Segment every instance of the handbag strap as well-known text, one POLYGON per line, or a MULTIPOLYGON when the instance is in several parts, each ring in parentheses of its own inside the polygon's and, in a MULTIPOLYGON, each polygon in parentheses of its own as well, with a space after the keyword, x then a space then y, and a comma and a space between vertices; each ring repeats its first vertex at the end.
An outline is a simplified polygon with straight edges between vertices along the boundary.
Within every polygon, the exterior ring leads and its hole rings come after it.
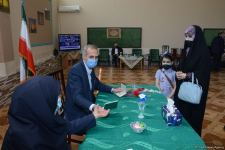
POLYGON ((166 75, 164 70, 161 70, 165 76, 169 83, 172 88, 174 88, 174 87, 171 80, 170 79, 167 75, 166 75))
MULTIPOLYGON (((192 73, 192 83, 194 83, 194 73, 192 73)), ((198 86, 198 79, 196 77, 196 83, 198 86)))

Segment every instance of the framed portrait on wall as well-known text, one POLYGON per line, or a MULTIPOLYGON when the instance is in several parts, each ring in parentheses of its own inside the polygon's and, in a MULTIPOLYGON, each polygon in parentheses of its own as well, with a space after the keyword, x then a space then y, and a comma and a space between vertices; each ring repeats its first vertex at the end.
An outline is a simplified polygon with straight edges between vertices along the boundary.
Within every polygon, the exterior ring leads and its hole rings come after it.
POLYGON ((38 20, 38 24, 40 25, 44 25, 44 13, 39 11, 37 13, 38 18, 37 16, 38 20))
POLYGON ((9 13, 10 11, 9 4, 9 0, 0 0, 0 11, 1 11, 9 13))
POLYGON ((107 28, 107 38, 121 38, 121 28, 114 28, 116 27, 112 28, 110 27, 111 28, 107 28))
POLYGON ((46 10, 44 11, 45 15, 45 20, 50 20, 50 10, 46 10))
POLYGON ((32 33, 37 33, 37 29, 36 20, 37 19, 31 18, 28 19, 29 27, 29 32, 32 33))

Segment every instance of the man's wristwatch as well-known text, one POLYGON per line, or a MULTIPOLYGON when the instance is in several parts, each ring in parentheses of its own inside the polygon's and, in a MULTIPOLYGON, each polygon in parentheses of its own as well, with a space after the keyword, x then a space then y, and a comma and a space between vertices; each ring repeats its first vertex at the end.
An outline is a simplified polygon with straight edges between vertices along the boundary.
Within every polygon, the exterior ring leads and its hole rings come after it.
POLYGON ((92 107, 92 112, 93 112, 95 107, 92 107))

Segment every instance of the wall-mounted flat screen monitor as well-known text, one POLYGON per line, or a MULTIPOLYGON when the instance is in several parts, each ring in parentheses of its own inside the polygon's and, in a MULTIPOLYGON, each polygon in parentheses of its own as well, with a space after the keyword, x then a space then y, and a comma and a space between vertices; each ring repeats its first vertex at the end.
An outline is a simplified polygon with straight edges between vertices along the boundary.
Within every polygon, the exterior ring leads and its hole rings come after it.
POLYGON ((59 50, 60 51, 64 51, 64 52, 68 51, 79 50, 81 49, 81 41, 80 34, 58 34, 59 50))

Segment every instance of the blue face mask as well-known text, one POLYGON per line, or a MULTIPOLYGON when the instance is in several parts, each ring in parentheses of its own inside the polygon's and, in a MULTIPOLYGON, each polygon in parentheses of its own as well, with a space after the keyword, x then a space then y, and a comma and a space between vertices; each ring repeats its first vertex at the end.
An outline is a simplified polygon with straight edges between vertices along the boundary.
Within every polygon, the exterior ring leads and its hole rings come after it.
POLYGON ((97 66, 98 59, 90 58, 89 57, 86 63, 87 67, 91 69, 97 66))
MULTIPOLYGON (((54 114, 56 114, 54 115, 59 114, 60 111, 59 111, 62 107, 62 100, 60 96, 59 95, 57 102, 57 104, 54 114)), ((61 114, 61 113, 60 112, 60 114, 61 114)))

